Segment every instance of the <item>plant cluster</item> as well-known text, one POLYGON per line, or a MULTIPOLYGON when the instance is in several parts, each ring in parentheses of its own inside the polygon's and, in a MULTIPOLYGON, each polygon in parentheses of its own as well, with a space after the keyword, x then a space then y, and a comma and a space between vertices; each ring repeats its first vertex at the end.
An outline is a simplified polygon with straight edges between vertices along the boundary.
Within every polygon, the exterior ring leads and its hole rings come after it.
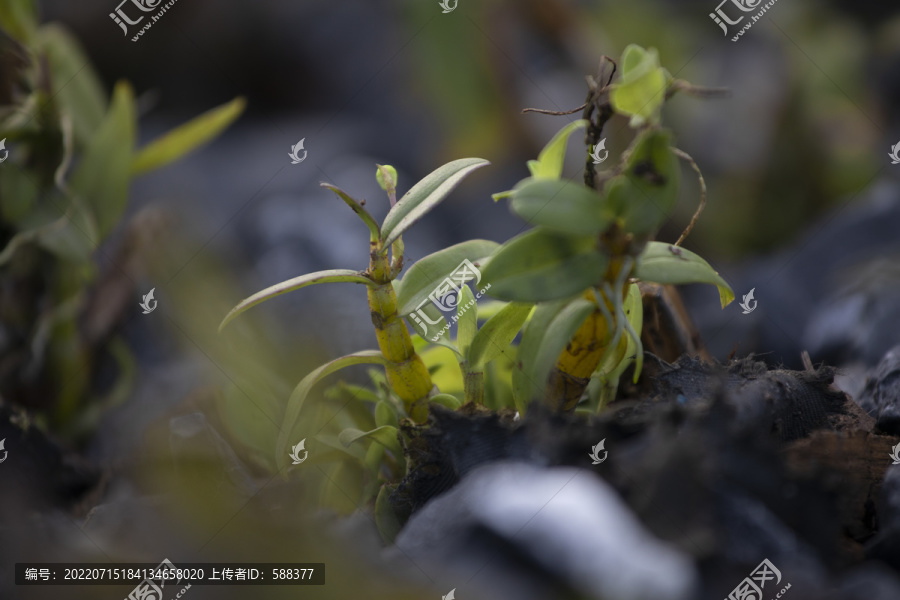
POLYGON ((702 282, 717 285, 723 307, 735 298, 729 286, 702 258, 680 246, 652 240, 678 201, 681 157, 699 171, 689 156, 672 146, 672 133, 660 125, 663 102, 676 92, 708 93, 673 77, 660 65, 656 50, 631 45, 621 58, 621 76, 614 82, 617 64, 604 58, 597 78, 588 78, 589 92, 581 119, 564 126, 528 166, 530 175, 509 191, 494 195, 495 200, 508 199, 512 211, 534 227, 501 245, 488 240, 472 240, 442 249, 417 261, 403 276, 403 233, 443 199, 471 172, 489 163, 479 158, 458 159, 434 171, 396 200, 397 174, 391 166, 378 166, 376 176, 392 207, 379 225, 356 198, 329 184, 322 184, 345 202, 369 228, 370 260, 366 270, 334 270, 308 274, 272 286, 244 300, 226 316, 223 326, 247 309, 277 295, 320 283, 341 282, 365 286, 378 347, 336 359, 307 374, 290 395, 275 450, 278 468, 285 467, 289 446, 307 397, 316 383, 333 372, 357 364, 380 365, 384 374, 371 369, 372 388, 340 384, 326 393, 329 398, 349 393, 352 406, 334 418, 332 427, 315 438, 331 450, 335 469, 357 468, 360 501, 376 497, 376 515, 387 524, 387 495, 405 471, 403 420, 419 425, 427 423, 429 403, 456 409, 464 404, 513 409, 524 415, 532 402, 543 402, 560 411, 600 411, 614 395, 619 378, 632 363, 636 382, 642 366, 640 281, 673 284, 702 282), (636 136, 617 164, 598 173, 587 151, 584 182, 562 179, 567 140, 575 130, 585 129, 589 148, 598 142, 604 126, 613 115, 627 116, 636 136), (434 300, 453 287, 446 280, 465 263, 474 268, 461 271, 495 301, 478 306, 467 284, 438 307, 434 300))
POLYGON ((0 57, 4 66, 0 89, 0 139, 6 140, 8 157, 0 167, 0 271, 9 293, 0 298, 0 323, 4 339, 0 354, 0 396, 40 410, 38 417, 62 433, 75 434, 91 429, 102 409, 125 399, 134 367, 126 344, 114 334, 116 317, 105 313, 96 318, 96 286, 100 276, 93 255, 122 220, 132 179, 169 164, 216 136, 243 112, 243 98, 209 111, 138 149, 137 105, 131 86, 123 81, 116 84, 109 99, 79 43, 62 27, 55 24, 40 25, 32 0, 5 0, 0 6, 0 29, 6 36, 0 57), (98 392, 97 373, 103 356, 114 364, 115 382, 98 392))

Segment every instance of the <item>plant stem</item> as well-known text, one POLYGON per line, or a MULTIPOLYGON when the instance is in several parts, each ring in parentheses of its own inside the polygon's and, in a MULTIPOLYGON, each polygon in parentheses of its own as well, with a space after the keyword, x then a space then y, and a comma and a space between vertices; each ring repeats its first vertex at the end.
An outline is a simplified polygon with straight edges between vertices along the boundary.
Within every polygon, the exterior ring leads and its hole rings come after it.
POLYGON ((462 362, 461 365, 464 375, 464 385, 465 401, 480 404, 484 404, 484 375, 483 371, 469 371, 467 362, 462 362))
POLYGON ((368 274, 377 285, 367 287, 370 312, 380 350, 387 361, 386 374, 389 385, 402 400, 408 416, 416 423, 425 423, 428 415, 428 399, 434 388, 430 375, 420 356, 415 352, 406 326, 398 312, 397 300, 391 279, 391 271, 387 256, 380 253, 381 249, 377 242, 373 242, 370 254, 370 262, 368 274))

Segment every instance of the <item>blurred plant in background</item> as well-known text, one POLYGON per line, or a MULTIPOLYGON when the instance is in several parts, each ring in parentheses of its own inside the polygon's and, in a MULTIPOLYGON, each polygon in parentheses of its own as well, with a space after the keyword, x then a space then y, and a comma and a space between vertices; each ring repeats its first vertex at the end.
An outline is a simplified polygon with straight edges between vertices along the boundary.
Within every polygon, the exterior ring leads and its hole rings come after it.
POLYGON ((103 410, 126 400, 135 371, 131 353, 116 331, 129 310, 133 312, 134 288, 145 275, 142 255, 154 233, 165 225, 149 215, 138 216, 127 228, 114 248, 102 247, 122 221, 132 179, 170 163, 220 134, 243 111, 244 101, 240 98, 209 112, 137 149, 137 107, 131 86, 125 81, 116 84, 109 100, 79 43, 60 24, 39 25, 32 0, 11 0, 0 5, 0 28, 5 35, 0 60, 4 66, 0 90, 0 138, 6 138, 11 152, 0 173, 0 276, 4 285, 0 306, 0 395, 6 401, 36 409, 38 421, 71 438, 91 431, 103 410))
MULTIPOLYGON (((572 101, 564 78, 589 70, 596 56, 632 43, 657 47, 676 75, 711 82, 736 90, 734 96, 711 112, 706 106, 675 102, 665 108, 673 129, 687 151, 704 164, 712 195, 728 200, 711 207, 691 240, 699 250, 735 258, 774 249, 791 238, 811 220, 866 185, 873 174, 865 167, 877 162, 881 132, 897 119, 896 111, 881 103, 878 85, 899 89, 888 58, 899 54, 895 33, 900 24, 897 18, 863 23, 840 11, 843 3, 792 2, 768 13, 779 29, 755 31, 738 44, 722 42, 721 31, 707 18, 710 8, 703 0, 679 2, 640 0, 615 5, 556 0, 544 2, 497 0, 474 7, 478 17, 455 14, 428 22, 427 34, 414 36, 416 77, 421 96, 441 108, 434 113, 450 142, 444 147, 493 156, 533 151, 546 130, 543 124, 513 118, 513 109, 537 105, 560 110, 572 101), (471 75, 457 83, 457 71, 471 75), (865 25, 881 33, 869 34, 865 25)), ((620 146, 628 132, 623 118, 615 118, 610 124, 610 146, 620 146)), ((417 27, 429 9, 409 2, 407 24, 417 27)), ((679 232, 664 224, 663 234, 675 236, 679 232)), ((678 206, 676 216, 687 217, 689 209, 678 206)))

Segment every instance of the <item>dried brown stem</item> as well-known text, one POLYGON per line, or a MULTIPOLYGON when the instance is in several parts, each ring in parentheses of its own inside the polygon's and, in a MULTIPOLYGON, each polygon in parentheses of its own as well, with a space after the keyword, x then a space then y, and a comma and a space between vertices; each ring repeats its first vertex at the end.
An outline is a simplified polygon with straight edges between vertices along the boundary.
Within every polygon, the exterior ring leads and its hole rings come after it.
POLYGON ((697 174, 701 191, 700 198, 700 202, 691 220, 686 228, 678 239, 673 246, 679 246, 682 242, 690 233, 698 220, 700 215, 705 207, 707 190, 704 178, 697 164, 691 156, 678 148, 672 147, 672 151, 680 158, 689 162, 693 169, 697 174))

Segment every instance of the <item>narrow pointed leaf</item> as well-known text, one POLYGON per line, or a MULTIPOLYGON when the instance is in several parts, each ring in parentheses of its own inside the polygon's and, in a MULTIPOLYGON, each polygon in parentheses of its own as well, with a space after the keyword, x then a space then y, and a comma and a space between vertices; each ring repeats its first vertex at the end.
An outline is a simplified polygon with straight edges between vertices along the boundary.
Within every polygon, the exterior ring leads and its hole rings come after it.
MULTIPOLYGON (((129 171, 134 144, 136 125, 136 112, 133 91, 127 83, 119 82, 115 87, 111 104, 106 116, 87 146, 87 150, 72 177, 71 190, 91 211, 96 220, 99 235, 102 239, 119 221, 127 203, 130 178, 129 171)), ((90 240, 96 245, 100 240, 90 240)))
POLYGON ((457 322, 457 345, 459 353, 465 356, 477 333, 477 315, 478 309, 474 295, 471 291, 468 286, 462 286, 460 294, 460 299, 458 303, 457 310, 458 321, 457 322))
MULTIPOLYGON (((480 261, 488 257, 500 247, 498 243, 488 240, 470 240, 446 248, 426 256, 419 260, 410 267, 402 279, 394 282, 398 305, 402 314, 413 310, 434 291, 437 286, 467 260, 477 268, 480 261)), ((480 283, 480 270, 474 274, 476 285, 480 283)))
POLYGON ((546 179, 559 179, 562 173, 568 140, 573 131, 584 128, 587 124, 587 120, 578 120, 567 125, 560 130, 542 150, 537 160, 528 161, 528 168, 535 179, 541 178, 546 179))
POLYGON ((471 371, 480 371, 488 363, 507 351, 510 345, 533 309, 533 304, 511 302, 496 315, 487 321, 479 330, 472 342, 467 356, 467 360, 471 371))
POLYGON ((36 10, 34 4, 37 0, 4 0, 0 5, 0 29, 4 30, 10 37, 27 46, 37 27, 36 10))
POLYGON ((279 295, 311 285, 336 282, 346 282, 369 285, 374 285, 371 280, 358 272, 350 270, 330 270, 311 273, 281 282, 258 292, 242 301, 229 312, 218 327, 220 332, 230 322, 239 315, 254 306, 279 295))
POLYGON ((137 176, 163 167, 181 158, 216 137, 238 118, 244 109, 246 102, 244 98, 238 97, 230 102, 210 110, 186 123, 179 126, 144 146, 136 155, 131 165, 132 176, 137 176))
MULTIPOLYGON (((107 93, 103 82, 90 62, 80 42, 66 28, 54 23, 42 26, 37 30, 39 49, 34 51, 42 53, 48 67, 50 84, 52 88, 53 102, 60 112, 70 118, 76 146, 80 148, 89 143, 103 121, 108 107, 107 93)), ((21 4, 20 0, 14 0, 12 5, 21 4)), ((0 5, 6 4, 9 0, 4 0, 0 5)))
POLYGON ((380 230, 378 225, 374 218, 364 209, 360 203, 340 189, 330 184, 325 183, 321 183, 320 186, 330 190, 340 197, 367 226, 370 230, 370 239, 375 240, 380 239, 380 230))
POLYGON ((724 307, 734 300, 734 292, 727 282, 702 258, 689 250, 660 242, 653 241, 648 243, 644 251, 640 256, 635 272, 635 276, 644 281, 666 284, 707 283, 717 286, 719 293, 721 306, 724 307))
POLYGON ((483 286, 491 286, 489 292, 491 296, 505 300, 533 303, 570 297, 601 281, 608 264, 608 257, 596 249, 596 239, 592 236, 578 236, 553 232, 539 227, 526 232, 507 242, 490 257, 483 269, 483 286))
POLYGON ((604 198, 589 188, 579 183, 566 180, 550 180, 532 179, 519 186, 514 190, 510 207, 513 212, 531 224, 562 232, 583 235, 597 234, 607 229, 613 220, 613 215, 604 198))
POLYGON ((471 172, 490 163, 477 157, 457 160, 440 167, 414 185, 391 209, 385 217, 382 227, 383 244, 385 248, 405 231, 439 203, 471 172))
POLYGON ((385 365, 386 361, 378 350, 368 350, 351 354, 334 360, 319 367, 303 378, 293 391, 288 401, 283 422, 278 437, 276 445, 276 462, 280 469, 285 464, 289 442, 289 437, 293 432, 306 398, 314 385, 320 380, 330 374, 347 367, 360 364, 376 364, 385 365))
POLYGON ((339 434, 338 438, 342 444, 348 447, 355 442, 366 439, 370 439, 380 444, 393 452, 397 455, 402 455, 402 451, 397 436, 398 430, 395 426, 384 425, 369 431, 362 431, 355 429, 346 429, 339 434))

